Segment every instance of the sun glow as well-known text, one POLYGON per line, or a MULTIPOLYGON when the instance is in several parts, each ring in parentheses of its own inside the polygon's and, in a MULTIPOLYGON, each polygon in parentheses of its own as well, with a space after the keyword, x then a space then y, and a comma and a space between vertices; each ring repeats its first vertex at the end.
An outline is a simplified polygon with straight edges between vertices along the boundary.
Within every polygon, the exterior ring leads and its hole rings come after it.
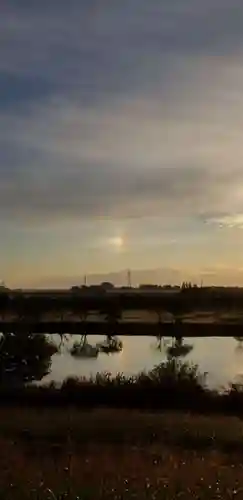
POLYGON ((122 248, 124 244, 124 239, 120 236, 116 236, 118 237, 114 237, 110 239, 110 244, 116 248, 122 248))

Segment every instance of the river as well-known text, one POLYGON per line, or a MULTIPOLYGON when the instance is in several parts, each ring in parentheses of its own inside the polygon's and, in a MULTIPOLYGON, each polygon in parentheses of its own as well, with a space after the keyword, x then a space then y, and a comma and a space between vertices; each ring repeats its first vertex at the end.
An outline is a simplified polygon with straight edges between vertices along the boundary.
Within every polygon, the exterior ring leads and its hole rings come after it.
MULTIPOLYGON (((98 372, 110 372, 114 375, 120 372, 127 374, 135 374, 143 370, 149 370, 163 361, 167 360, 166 346, 158 350, 156 339, 149 337, 122 337, 123 347, 122 352, 108 355, 103 353, 99 353, 98 357, 93 359, 81 359, 75 358, 70 355, 69 350, 73 342, 71 338, 62 346, 59 353, 55 354, 52 358, 52 364, 50 373, 42 380, 42 384, 53 380, 59 383, 69 376, 87 376, 94 375, 98 372)), ((226 387, 229 382, 238 381, 243 375, 243 346, 233 338, 195 338, 193 339, 184 339, 184 343, 193 345, 193 347, 190 353, 181 359, 195 363, 199 366, 200 371, 208 373, 207 380, 208 386, 212 388, 219 388, 226 387)), ((95 344, 101 341, 101 336, 94 337, 89 338, 89 343, 95 344)), ((172 344, 172 339, 166 339, 167 347, 172 344)))

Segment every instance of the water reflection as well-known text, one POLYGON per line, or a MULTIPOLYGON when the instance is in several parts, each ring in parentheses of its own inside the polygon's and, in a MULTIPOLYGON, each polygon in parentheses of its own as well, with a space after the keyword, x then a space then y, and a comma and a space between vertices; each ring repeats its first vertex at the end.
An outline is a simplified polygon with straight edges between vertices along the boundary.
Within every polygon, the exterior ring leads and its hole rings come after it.
POLYGON ((241 336, 236 336, 234 337, 233 337, 236 341, 242 344, 243 342, 243 337, 241 336))
POLYGON ((156 343, 152 344, 152 348, 162 353, 163 352, 167 357, 169 360, 172 356, 173 357, 181 358, 186 356, 191 352, 193 348, 193 344, 191 344, 185 343, 185 341, 182 337, 170 339, 162 337, 157 337, 156 343))
POLYGON ((116 336, 108 335, 106 338, 106 340, 100 343, 96 344, 97 347, 99 351, 108 354, 113 354, 121 352, 123 348, 123 344, 121 340, 117 337, 116 336))
MULTIPOLYGON (((97 358, 100 352, 108 354, 113 354, 121 352, 123 348, 123 344, 121 340, 115 335, 107 334, 106 339, 101 342, 96 343, 96 345, 90 344, 87 339, 87 334, 82 334, 79 339, 75 341, 69 351, 72 356, 79 358, 97 358)), ((63 345, 63 341, 59 346, 59 348, 63 345)), ((68 341, 68 339, 64 337, 64 340, 68 341)))
MULTIPOLYGON (((173 340, 170 338, 152 340, 150 337, 122 337, 123 349, 114 355, 108 356, 104 353, 100 352, 97 358, 90 359, 88 358, 78 359, 71 356, 69 351, 73 344, 74 340, 69 335, 59 353, 55 354, 53 358, 51 373, 43 380, 46 382, 52 380, 61 381, 68 376, 85 376, 94 375, 98 372, 108 371, 115 375, 118 371, 127 374, 135 374, 143 370, 149 370, 159 363, 168 359, 168 349, 173 346, 173 340)), ((219 388, 227 386, 230 381, 235 381, 239 375, 243 373, 243 349, 239 348, 240 343, 233 338, 218 338, 213 337, 207 338, 183 339, 183 346, 190 346, 184 360, 198 364, 200 371, 209 373, 207 380, 209 386, 219 388)), ((101 336, 89 336, 89 343, 94 346, 101 341, 101 336)))
POLYGON ((233 337, 236 341, 237 342, 236 346, 235 351, 239 354, 243 353, 243 337, 233 337))
POLYGON ((181 358, 187 356, 192 350, 194 345, 185 343, 183 338, 177 338, 179 339, 174 339, 172 345, 167 348, 167 354, 168 358, 174 357, 181 358))
POLYGON ((75 357, 83 359, 84 358, 89 358, 94 359, 92 358, 97 358, 99 351, 98 347, 97 346, 93 346, 87 342, 87 335, 82 335, 80 339, 80 340, 75 341, 73 345, 70 350, 70 354, 75 357))
POLYGON ((151 345, 151 349, 155 350, 160 352, 165 351, 166 347, 169 345, 170 339, 160 336, 161 337, 156 337, 156 339, 151 345))

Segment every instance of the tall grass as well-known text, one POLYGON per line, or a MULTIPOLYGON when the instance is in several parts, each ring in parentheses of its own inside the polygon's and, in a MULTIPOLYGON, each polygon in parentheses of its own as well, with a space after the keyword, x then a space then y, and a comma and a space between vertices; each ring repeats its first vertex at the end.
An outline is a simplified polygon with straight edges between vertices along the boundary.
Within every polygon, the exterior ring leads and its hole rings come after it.
POLYGON ((88 378, 69 377, 59 387, 53 382, 43 386, 27 385, 17 389, 0 385, 0 406, 12 404, 43 406, 59 406, 72 405, 84 408, 107 407, 132 409, 183 410, 204 413, 216 412, 237 415, 243 414, 243 392, 239 386, 233 384, 223 394, 208 389, 206 385, 207 374, 200 372, 196 365, 172 359, 157 366, 149 372, 141 372, 135 376, 125 376, 122 372, 113 377, 109 372, 99 373, 95 376, 88 378))

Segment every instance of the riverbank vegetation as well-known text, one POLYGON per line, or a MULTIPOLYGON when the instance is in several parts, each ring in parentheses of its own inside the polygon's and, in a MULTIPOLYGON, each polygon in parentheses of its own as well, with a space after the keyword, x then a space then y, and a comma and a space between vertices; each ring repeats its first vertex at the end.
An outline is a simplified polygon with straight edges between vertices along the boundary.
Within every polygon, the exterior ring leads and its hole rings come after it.
POLYGON ((1 321, 8 321, 14 318, 20 321, 28 319, 33 322, 39 322, 47 315, 52 318, 58 316, 59 320, 63 320, 65 316, 79 318, 79 321, 84 321, 88 313, 94 311, 98 312, 110 319, 117 320, 125 310, 156 311, 160 316, 162 312, 170 313, 179 321, 182 315, 199 311, 237 313, 242 313, 243 288, 211 287, 185 287, 175 291, 162 289, 154 293, 143 291, 139 293, 137 289, 118 290, 114 293, 107 293, 102 287, 94 290, 85 287, 74 291, 68 290, 63 293, 48 291, 42 293, 37 291, 29 292, 9 290, 0 292, 0 315, 1 321))
POLYGON ((208 389, 206 382, 206 374, 201 374, 196 364, 195 365, 171 358, 148 372, 142 372, 135 376, 126 376, 121 373, 113 377, 108 373, 98 373, 95 377, 87 378, 68 378, 60 385, 53 382, 45 385, 24 384, 19 386, 0 384, 0 406, 9 405, 36 406, 43 407, 47 406, 51 407, 72 405, 81 408, 116 408, 154 410, 181 410, 205 414, 216 413, 243 416, 243 392, 241 386, 232 384, 222 392, 208 389))
POLYGON ((0 391, 2 387, 14 387, 16 391, 18 387, 21 387, 25 384, 34 381, 39 381, 43 379, 43 377, 49 373, 51 367, 52 355, 58 351, 58 347, 44 335, 37 335, 26 333, 22 333, 21 335, 9 333, 9 334, 1 335, 0 342, 0 391))

